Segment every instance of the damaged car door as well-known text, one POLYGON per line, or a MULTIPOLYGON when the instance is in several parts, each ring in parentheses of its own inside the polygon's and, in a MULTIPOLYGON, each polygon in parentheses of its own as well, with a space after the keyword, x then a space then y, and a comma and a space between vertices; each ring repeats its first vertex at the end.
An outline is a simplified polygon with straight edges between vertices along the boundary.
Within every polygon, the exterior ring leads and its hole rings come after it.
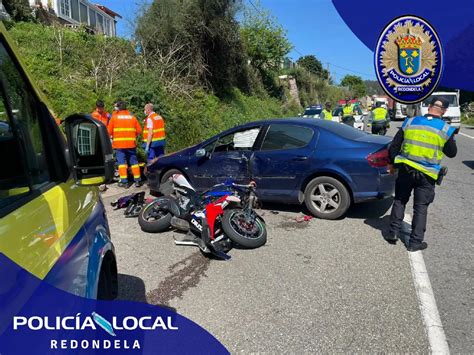
POLYGON ((224 182, 228 177, 239 183, 247 183, 250 177, 249 168, 249 161, 251 154, 261 130, 261 126, 255 126, 231 132, 221 136, 204 148, 205 154, 199 159, 194 177, 198 188, 207 188, 215 184, 224 182))

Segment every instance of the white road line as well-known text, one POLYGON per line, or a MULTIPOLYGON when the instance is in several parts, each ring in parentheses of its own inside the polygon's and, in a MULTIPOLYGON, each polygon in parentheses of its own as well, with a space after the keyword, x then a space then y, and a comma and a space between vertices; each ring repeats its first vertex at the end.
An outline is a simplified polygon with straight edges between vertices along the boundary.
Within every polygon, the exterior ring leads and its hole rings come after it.
POLYGON ((457 133, 463 136, 467 137, 471 139, 474 139, 474 137, 461 132, 457 133))
MULTIPOLYGON (((422 252, 418 251, 416 252, 408 252, 412 275, 418 298, 420 310, 423 318, 423 322, 425 326, 431 349, 431 353, 436 354, 450 354, 449 348, 436 303, 434 295, 426 268, 422 252)), ((411 225, 411 215, 405 214, 404 222, 411 225)))

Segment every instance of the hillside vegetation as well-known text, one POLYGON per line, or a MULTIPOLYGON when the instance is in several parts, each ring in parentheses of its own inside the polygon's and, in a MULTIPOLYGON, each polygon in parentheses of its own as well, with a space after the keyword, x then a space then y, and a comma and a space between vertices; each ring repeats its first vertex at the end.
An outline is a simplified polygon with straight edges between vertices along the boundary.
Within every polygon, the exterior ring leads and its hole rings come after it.
POLYGON ((85 29, 71 30, 58 25, 42 25, 32 18, 27 22, 13 22, 6 24, 19 49, 23 60, 57 117, 64 118, 73 113, 91 112, 97 99, 104 100, 109 111, 117 99, 125 100, 140 120, 144 120, 143 107, 147 102, 154 102, 157 111, 166 119, 169 152, 194 144, 223 130, 245 122, 265 118, 296 116, 305 105, 326 100, 335 101, 351 93, 345 89, 332 85, 328 73, 320 68, 321 64, 315 57, 303 60, 297 68, 285 69, 282 65, 291 48, 284 29, 263 9, 243 9, 239 1, 229 0, 215 1, 193 0, 182 2, 161 0, 152 2, 138 17, 136 31, 132 40, 88 34, 85 29), (300 88, 300 103, 290 96, 287 82, 277 79, 282 74, 294 75, 300 88), (243 14, 240 23, 236 20, 238 11, 243 14))

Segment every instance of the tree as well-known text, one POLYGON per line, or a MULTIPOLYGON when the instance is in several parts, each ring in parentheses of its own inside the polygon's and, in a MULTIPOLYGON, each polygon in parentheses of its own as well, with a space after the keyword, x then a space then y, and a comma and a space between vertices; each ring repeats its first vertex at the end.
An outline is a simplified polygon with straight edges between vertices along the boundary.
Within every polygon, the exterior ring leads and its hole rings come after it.
POLYGON ((322 79, 326 80, 329 79, 329 74, 327 70, 323 68, 323 67, 320 61, 313 55, 308 55, 301 57, 297 60, 297 64, 303 67, 311 73, 317 76, 322 79))
POLYGON ((7 0, 2 2, 6 10, 14 21, 31 21, 34 19, 32 14, 32 10, 29 4, 28 0, 7 0))
POLYGON ((230 0, 221 0, 217 1, 199 0, 176 1, 172 0, 154 0, 138 20, 135 35, 142 55, 150 67, 160 66, 159 58, 165 58, 174 62, 174 73, 179 72, 184 81, 191 81, 197 86, 206 85, 219 94, 235 86, 247 90, 246 69, 244 51, 239 33, 239 26, 235 19, 237 8, 240 1, 230 0))
POLYGON ((371 96, 374 95, 384 95, 384 92, 378 81, 374 80, 365 80, 364 83, 367 89, 367 94, 371 96))
POLYGON ((346 75, 341 81, 340 85, 344 87, 348 87, 349 89, 355 96, 360 97, 365 96, 367 91, 365 85, 361 77, 353 75, 346 75))
POLYGON ((277 71, 292 48, 292 46, 286 36, 286 32, 269 13, 266 9, 262 9, 258 3, 256 9, 245 8, 244 17, 240 31, 246 52, 249 57, 252 66, 260 70, 264 70, 277 71))

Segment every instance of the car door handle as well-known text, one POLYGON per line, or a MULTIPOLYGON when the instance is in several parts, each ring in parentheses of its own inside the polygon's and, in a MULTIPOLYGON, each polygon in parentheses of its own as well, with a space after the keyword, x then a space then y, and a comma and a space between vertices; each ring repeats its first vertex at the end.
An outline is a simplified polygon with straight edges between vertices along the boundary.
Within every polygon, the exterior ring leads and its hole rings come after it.
POLYGON ((298 156, 294 158, 291 160, 298 161, 304 161, 308 159, 308 156, 298 156))

